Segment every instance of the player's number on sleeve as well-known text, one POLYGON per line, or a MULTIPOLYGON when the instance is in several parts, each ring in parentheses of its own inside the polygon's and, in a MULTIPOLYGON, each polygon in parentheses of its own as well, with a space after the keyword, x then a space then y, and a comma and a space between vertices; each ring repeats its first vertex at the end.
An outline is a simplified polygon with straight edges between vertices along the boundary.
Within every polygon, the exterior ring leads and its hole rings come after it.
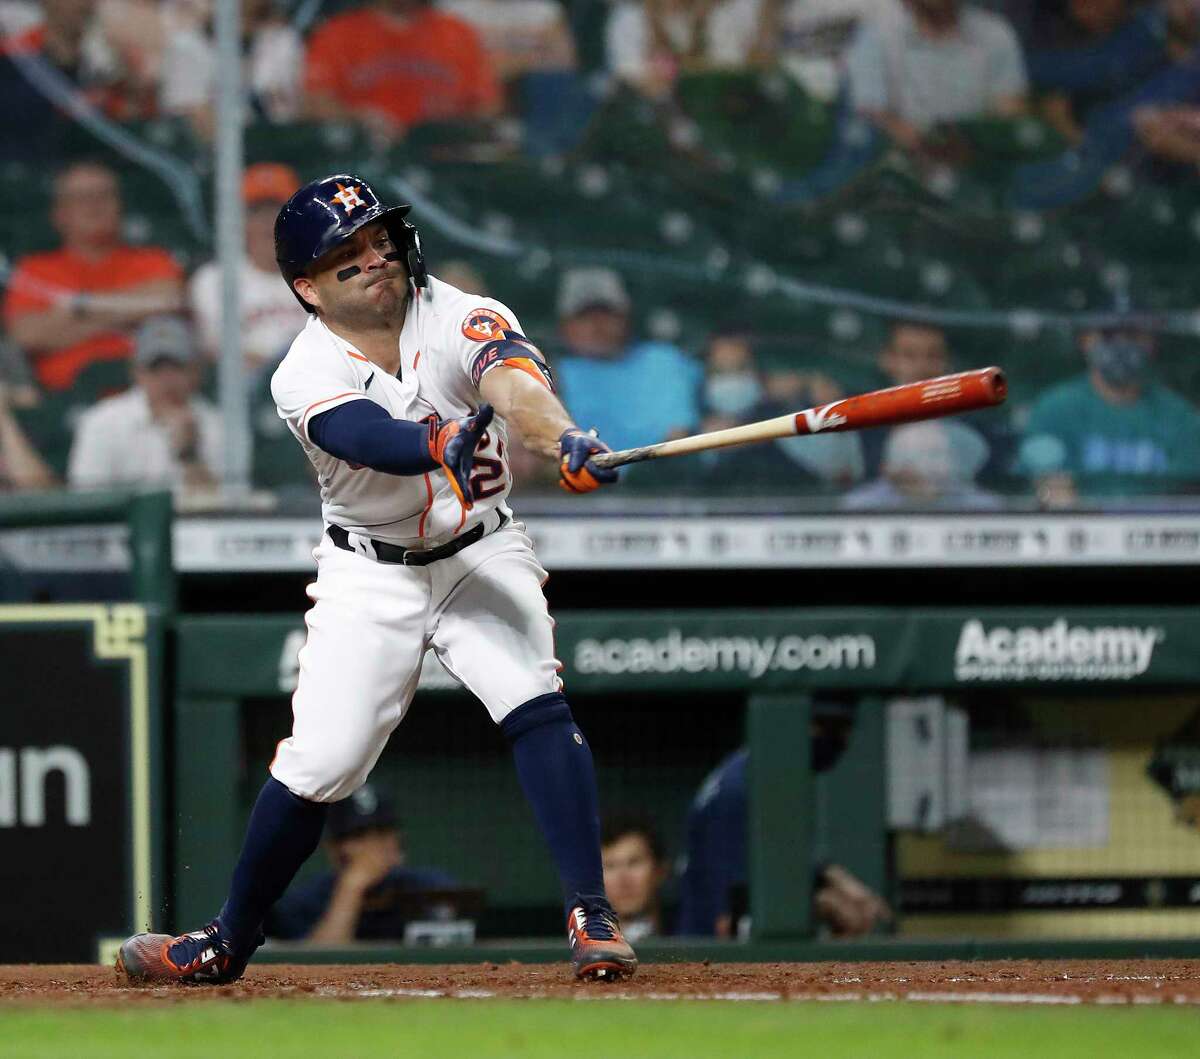
MULTIPOLYGON (((495 458, 478 455, 474 457, 472 474, 470 480, 473 500, 479 501, 503 491, 504 485, 503 441, 498 441, 495 458)), ((486 430, 480 440, 479 449, 486 449, 492 441, 486 430)))

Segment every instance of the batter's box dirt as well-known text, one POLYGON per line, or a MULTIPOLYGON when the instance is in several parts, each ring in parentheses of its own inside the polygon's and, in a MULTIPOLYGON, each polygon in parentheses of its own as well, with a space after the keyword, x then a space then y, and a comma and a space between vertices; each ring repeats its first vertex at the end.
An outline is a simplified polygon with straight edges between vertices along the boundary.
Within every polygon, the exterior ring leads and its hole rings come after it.
POLYGON ((1077 1004, 1200 1004, 1200 962, 1172 960, 1140 961, 1068 961, 751 964, 653 964, 643 966, 634 978, 613 984, 575 982, 567 964, 361 965, 274 965, 250 968, 244 980, 229 986, 130 986, 110 968, 78 965, 14 965, 0 967, 0 1004, 76 1004, 81 1005, 174 1004, 212 999, 252 999, 308 996, 333 999, 442 998, 464 1001, 485 998, 571 998, 583 1001, 683 999, 759 1002, 810 1001, 876 1001, 1077 1004))

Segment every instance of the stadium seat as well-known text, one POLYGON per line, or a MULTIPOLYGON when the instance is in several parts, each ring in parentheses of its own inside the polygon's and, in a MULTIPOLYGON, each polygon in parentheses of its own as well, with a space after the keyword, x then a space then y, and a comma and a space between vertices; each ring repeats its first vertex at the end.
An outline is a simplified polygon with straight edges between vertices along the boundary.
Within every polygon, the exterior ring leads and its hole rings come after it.
POLYGON ((246 163, 265 162, 282 162, 293 166, 304 179, 314 179, 333 171, 357 170, 379 162, 381 152, 372 147, 362 128, 352 123, 334 122, 300 122, 281 124, 262 121, 247 126, 244 137, 246 163))
POLYGON ((677 82, 676 93, 681 109, 696 123, 705 151, 732 154, 743 167, 763 166, 794 175, 812 167, 824 157, 833 141, 833 116, 831 108, 808 95, 796 81, 780 71, 721 71, 687 74, 677 82))
POLYGON ((251 477, 255 488, 269 489, 277 493, 292 491, 310 491, 315 473, 310 462, 284 422, 278 415, 270 390, 271 371, 265 370, 252 382, 248 401, 253 449, 251 477))
POLYGON ((65 481, 69 454, 73 436, 74 421, 82 407, 75 396, 67 392, 43 393, 38 404, 34 407, 14 409, 13 413, 22 429, 40 456, 61 480, 65 481))

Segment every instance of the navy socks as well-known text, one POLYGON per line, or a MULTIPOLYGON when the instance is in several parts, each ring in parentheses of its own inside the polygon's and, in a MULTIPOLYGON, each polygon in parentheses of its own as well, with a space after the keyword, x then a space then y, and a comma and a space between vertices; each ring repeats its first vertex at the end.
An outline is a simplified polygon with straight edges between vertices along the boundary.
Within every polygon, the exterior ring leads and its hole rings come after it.
POLYGON ((589 746, 574 721, 568 703, 560 691, 540 696, 521 705, 501 722, 501 730, 511 744, 519 779, 560 872, 568 912, 577 897, 596 899, 604 896, 597 787, 593 759, 589 746))
POLYGON ((258 797, 249 821, 241 853, 235 868, 228 897, 219 917, 222 927, 236 947, 240 949, 253 944, 260 926, 270 908, 281 896, 299 869, 319 844, 327 805, 299 798, 273 777, 269 777, 258 797))

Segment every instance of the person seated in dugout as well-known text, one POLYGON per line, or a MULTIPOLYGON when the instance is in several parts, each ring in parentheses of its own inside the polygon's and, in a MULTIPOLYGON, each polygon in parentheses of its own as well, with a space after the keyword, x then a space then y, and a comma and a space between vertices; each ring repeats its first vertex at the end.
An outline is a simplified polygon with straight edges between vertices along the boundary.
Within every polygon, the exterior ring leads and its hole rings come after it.
MULTIPOLYGON (((679 935, 745 938, 751 924, 747 910, 748 864, 748 817, 747 778, 750 749, 743 746, 723 759, 701 784, 689 809, 681 874, 678 931, 679 935)), ((835 937, 864 936, 893 917, 886 902, 844 867, 834 863, 814 864, 813 910, 818 921, 835 937)), ((812 767, 818 773, 835 765, 847 743, 854 713, 838 703, 821 704, 814 703, 812 767)))
POLYGON ((606 894, 621 920, 624 936, 633 942, 651 936, 664 936, 671 933, 665 918, 662 905, 662 890, 671 872, 661 838, 652 820, 641 813, 620 813, 605 817, 601 827, 601 850, 606 894))
POLYGON ((403 939, 407 925, 415 919, 444 919, 456 912, 453 891, 461 890, 450 874, 435 868, 408 868, 404 839, 391 801, 380 788, 367 783, 347 799, 331 804, 326 823, 324 847, 333 869, 295 883, 274 907, 265 927, 267 935, 284 940, 304 940, 313 944, 338 945, 356 941, 403 939))

